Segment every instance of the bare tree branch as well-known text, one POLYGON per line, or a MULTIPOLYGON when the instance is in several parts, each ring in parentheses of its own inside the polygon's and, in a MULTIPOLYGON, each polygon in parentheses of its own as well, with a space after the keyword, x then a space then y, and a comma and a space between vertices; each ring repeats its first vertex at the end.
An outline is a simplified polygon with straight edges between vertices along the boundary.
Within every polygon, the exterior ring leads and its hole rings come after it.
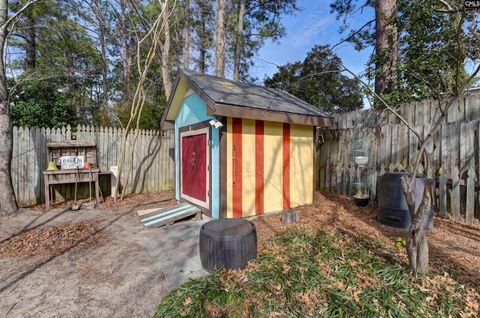
POLYGON ((409 123, 396 111, 387 103, 384 99, 374 92, 374 90, 370 88, 370 86, 366 84, 363 80, 352 71, 348 68, 341 64, 345 71, 346 71, 356 78, 361 84, 365 86, 370 93, 376 98, 403 123, 422 143, 423 139, 409 123))
POLYGON ((332 50, 338 46, 346 42, 347 42, 362 31, 362 30, 368 26, 372 23, 376 21, 375 20, 374 18, 366 23, 354 32, 352 33, 346 38, 342 40, 336 44, 331 47, 331 51, 332 50))
POLYGON ((12 22, 13 22, 27 9, 33 4, 41 0, 29 0, 27 3, 11 16, 8 19, 5 23, 5 24, 0 26, 0 29, 2 29, 4 30, 8 28, 12 22))

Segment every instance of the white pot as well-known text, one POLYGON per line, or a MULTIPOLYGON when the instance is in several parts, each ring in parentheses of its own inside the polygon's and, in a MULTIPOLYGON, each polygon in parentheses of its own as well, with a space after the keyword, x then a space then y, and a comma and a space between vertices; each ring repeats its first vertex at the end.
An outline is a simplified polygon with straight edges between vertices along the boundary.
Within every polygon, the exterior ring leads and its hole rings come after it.
POLYGON ((368 157, 366 156, 356 156, 355 159, 356 164, 359 165, 367 165, 368 163, 368 157))

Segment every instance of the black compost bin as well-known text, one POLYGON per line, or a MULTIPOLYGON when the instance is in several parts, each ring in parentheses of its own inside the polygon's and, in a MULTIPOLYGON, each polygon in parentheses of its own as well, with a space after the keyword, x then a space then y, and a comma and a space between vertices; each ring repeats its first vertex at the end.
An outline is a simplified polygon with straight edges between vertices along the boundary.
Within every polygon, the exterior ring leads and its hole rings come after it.
POLYGON ((257 239, 255 226, 247 220, 239 219, 220 219, 207 222, 201 228, 200 232, 199 245, 201 262, 204 269, 211 271, 222 268, 229 269, 241 269, 246 267, 248 261, 255 259, 257 255, 257 239))
MULTIPOLYGON (((385 174, 379 178, 377 185, 377 199, 379 208, 378 219, 382 224, 389 226, 401 228, 409 228, 411 224, 411 219, 406 200, 401 188, 401 178, 404 176, 408 176, 409 174, 405 172, 394 172, 385 174)), ((417 209, 422 199, 425 184, 424 176, 417 176, 414 187, 416 206, 417 209)), ((429 215, 423 223, 423 229, 429 229, 433 228, 432 210, 430 209, 429 215)))

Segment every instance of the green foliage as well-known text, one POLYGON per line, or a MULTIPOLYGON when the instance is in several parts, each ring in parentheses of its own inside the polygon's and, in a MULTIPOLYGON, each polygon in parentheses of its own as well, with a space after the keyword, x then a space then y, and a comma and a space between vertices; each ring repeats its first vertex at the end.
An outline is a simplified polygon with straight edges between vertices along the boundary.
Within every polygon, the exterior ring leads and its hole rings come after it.
MULTIPOLYGON (((158 130, 160 127, 161 118, 166 106, 166 100, 164 95, 161 95, 151 101, 147 101, 144 106, 142 112, 139 123, 139 128, 142 129, 158 130)), ((118 118, 120 121, 122 126, 125 127, 127 124, 130 117, 131 104, 127 103, 118 103, 115 110, 118 114, 118 118)))
POLYGON ((407 243, 407 241, 405 237, 398 237, 396 241, 395 246, 399 249, 404 249, 407 243))
POLYGON ((212 64, 212 51, 214 44, 214 33, 215 17, 213 5, 212 1, 194 0, 192 8, 192 19, 191 23, 194 34, 192 41, 193 46, 198 52, 197 56, 194 56, 194 61, 196 64, 196 69, 202 72, 207 72, 212 64))
MULTIPOLYGON (((254 1, 246 1, 244 21, 243 43, 241 43, 241 47, 240 80, 253 81, 249 74, 249 70, 253 63, 252 59, 264 44, 266 40, 276 41, 285 36, 286 32, 281 20, 282 16, 292 15, 300 10, 297 4, 297 0, 287 0, 267 1, 258 0, 254 1)), ((237 44, 237 32, 239 0, 233 0, 230 6, 229 18, 227 22, 228 36, 230 40, 227 54, 233 59, 233 55, 237 44)))
POLYGON ((399 79, 396 92, 392 96, 401 101, 418 100, 431 98, 438 99, 442 96, 451 96, 458 95, 459 84, 466 79, 467 75, 465 68, 466 62, 478 60, 479 56, 478 48, 480 44, 480 38, 475 38, 468 29, 477 13, 468 14, 463 20, 460 13, 442 13, 438 11, 441 7, 439 1, 431 0, 418 1, 414 0, 400 0, 399 5, 399 13, 397 19, 397 24, 402 33, 400 39, 400 45, 401 59, 398 68, 399 79), (457 27, 461 31, 457 40, 457 27), (462 44, 460 49, 458 43, 462 44))
MULTIPOLYGON (((119 125, 127 120, 133 97, 140 77, 137 66, 138 59, 143 62, 152 41, 148 36, 138 50, 137 41, 144 37, 150 26, 161 12, 160 1, 141 1, 132 3, 122 0, 74 0, 70 1, 56 0, 43 0, 36 3, 20 15, 8 39, 7 74, 11 82, 16 82, 21 75, 24 86, 39 86, 40 81, 48 81, 49 88, 57 94, 61 93, 69 113, 77 114, 79 123, 102 125, 119 125)), ((280 20, 282 16, 297 11, 296 0, 266 1, 247 1, 247 12, 245 16, 245 40, 242 44, 241 79, 250 80, 248 72, 254 56, 267 39, 277 40, 286 33, 280 20)), ((209 72, 213 63, 214 37, 216 24, 214 0, 189 0, 191 66, 199 71, 209 72)), ((145 85, 148 91, 141 121, 141 128, 158 128, 166 102, 161 69, 160 49, 147 74, 145 85)), ((185 1, 170 0, 169 24, 171 39, 169 54, 169 66, 172 80, 178 66, 182 64, 184 49, 183 31, 185 24, 185 1)), ((238 0, 229 1, 226 53, 227 67, 231 64, 238 16, 238 0)), ((30 95, 24 95, 21 103, 14 104, 16 119, 24 123, 45 122, 32 116, 43 101, 26 100, 30 95)), ((26 1, 9 2, 9 12, 17 12, 26 1)))
POLYGON ((447 276, 432 276, 422 280, 414 277, 397 262, 393 255, 387 253, 381 243, 370 239, 339 234, 332 236, 320 230, 314 232, 301 228, 293 228, 282 233, 272 241, 266 251, 259 256, 246 270, 238 272, 219 271, 204 278, 189 281, 164 297, 153 317, 310 317, 475 317, 475 306, 480 297, 474 290, 468 289, 447 276))
POLYGON ((32 127, 59 127, 69 124, 73 126, 77 124, 77 118, 71 107, 66 93, 58 91, 57 87, 57 83, 50 81, 41 81, 29 80, 23 84, 19 84, 18 93, 12 96, 11 111, 11 118, 14 125, 32 127))
POLYGON ((360 87, 356 80, 348 78, 339 71, 341 68, 341 59, 329 50, 327 46, 317 45, 308 53, 304 61, 292 63, 279 67, 278 71, 272 77, 265 80, 265 85, 285 90, 313 105, 330 112, 347 112, 362 108, 362 96, 360 87))
MULTIPOLYGON (((472 11, 468 13, 462 18, 463 12, 451 13, 441 12, 447 8, 440 1, 434 0, 397 0, 397 17, 391 22, 396 24, 399 34, 398 38, 400 57, 395 67, 397 79, 390 93, 381 96, 393 105, 410 101, 428 99, 437 99, 441 97, 457 95, 460 84, 467 76, 465 66, 469 63, 478 62, 480 41, 477 22, 478 12, 472 11), (460 37, 456 37, 456 29, 460 30, 460 37), (458 43, 462 43, 462 48, 458 49, 458 43)), ((344 0, 333 0, 330 6, 332 12, 336 13, 337 19, 343 21, 340 31, 359 51, 375 44, 375 22, 373 21, 360 30, 351 29, 349 20, 354 20, 356 14, 370 14, 375 5, 375 1, 344 0)), ((375 67, 376 63, 388 60, 388 56, 382 56, 372 53, 366 74, 368 79, 372 80, 379 75, 375 67)), ((374 105, 382 107, 379 102, 374 105)))
MULTIPOLYGON (((55 0, 46 0, 32 6, 32 11, 27 15, 22 15, 18 23, 18 30, 15 31, 9 44, 15 53, 8 61, 8 65, 13 71, 6 74, 14 73, 22 74, 22 82, 25 87, 41 87, 45 86, 57 96, 62 92, 62 104, 71 109, 60 112, 57 104, 49 107, 62 114, 64 119, 72 113, 77 113, 80 121, 84 123, 97 124, 99 120, 103 123, 100 110, 103 103, 99 87, 103 84, 101 76, 103 61, 93 37, 92 32, 85 27, 86 19, 80 6, 76 6, 75 2, 66 2, 55 0), (27 68, 22 54, 29 44, 28 38, 32 27, 34 28, 36 65, 34 69, 27 68), (33 18, 33 26, 28 24, 28 16, 33 18), (76 7, 75 13, 71 11, 71 5, 76 7)), ((35 122, 34 118, 27 120, 26 114, 33 114, 38 111, 38 105, 45 101, 46 95, 40 100, 26 100, 34 94, 23 95, 22 103, 15 106, 18 116, 21 108, 22 117, 27 124, 35 122), (33 109, 27 109, 30 105, 33 109)), ((53 118, 51 122, 44 120, 39 121, 50 125, 57 125, 53 118)))

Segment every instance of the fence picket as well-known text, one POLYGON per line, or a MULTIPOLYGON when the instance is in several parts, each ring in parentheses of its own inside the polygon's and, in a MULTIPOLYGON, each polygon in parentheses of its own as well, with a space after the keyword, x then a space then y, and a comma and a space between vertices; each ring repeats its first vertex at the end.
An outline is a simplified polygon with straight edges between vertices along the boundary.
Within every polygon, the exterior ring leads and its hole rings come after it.
MULTIPOLYGON (((38 204, 44 201, 44 189, 43 172, 47 167, 46 144, 51 141, 57 141, 72 140, 71 126, 56 128, 35 128, 13 127, 12 131, 13 143, 11 171, 13 185, 18 204, 24 206, 38 204)), ((141 131, 134 155, 134 168, 131 176, 129 189, 139 192, 170 190, 174 187, 174 159, 170 158, 169 152, 174 143, 174 134, 170 131, 160 133, 152 131, 141 131), (164 142, 165 146, 158 148, 160 142, 164 142)), ((116 128, 77 126, 76 141, 95 141, 97 145, 97 164, 101 171, 108 171, 112 165, 118 165, 120 146, 123 130, 116 128)), ((55 186, 55 197, 60 200, 73 198, 73 188, 69 185, 55 186)), ((88 183, 80 185, 79 194, 88 194, 88 183)), ((132 137, 133 131, 129 135, 129 142, 133 141, 132 137)))
MULTIPOLYGON (((336 120, 331 129, 324 134, 325 142, 320 148, 318 156, 319 163, 320 189, 341 193, 349 193, 352 176, 344 170, 350 170, 352 163, 351 150, 363 148, 369 152, 368 183, 371 200, 375 200, 377 178, 387 171, 399 171, 410 168, 418 153, 419 143, 416 136, 384 110, 367 109, 334 116, 336 120), (339 167, 341 167, 341 172, 339 177, 339 167)), ((471 222, 473 216, 480 215, 480 199, 479 182, 476 176, 480 176, 480 122, 478 118, 480 113, 480 95, 476 94, 460 100, 449 110, 447 118, 434 135, 427 147, 433 158, 433 170, 437 178, 434 201, 440 215, 444 216, 448 213, 458 222, 462 221, 471 222)), ((439 103, 435 101, 425 101, 401 105, 398 110, 417 132, 426 137, 430 131, 433 123, 440 115, 438 107, 439 103)), ((422 161, 418 173, 425 173, 422 161)))
POLYGON ((474 167, 470 167, 468 171, 468 176, 466 186, 467 187, 466 192, 466 206, 465 210, 466 214, 465 220, 467 224, 472 224, 474 219, 475 197, 475 183, 476 179, 474 167))
POLYGON ((444 216, 446 215, 447 197, 447 179, 444 172, 443 168, 440 168, 439 173, 439 211, 439 215, 444 216))

